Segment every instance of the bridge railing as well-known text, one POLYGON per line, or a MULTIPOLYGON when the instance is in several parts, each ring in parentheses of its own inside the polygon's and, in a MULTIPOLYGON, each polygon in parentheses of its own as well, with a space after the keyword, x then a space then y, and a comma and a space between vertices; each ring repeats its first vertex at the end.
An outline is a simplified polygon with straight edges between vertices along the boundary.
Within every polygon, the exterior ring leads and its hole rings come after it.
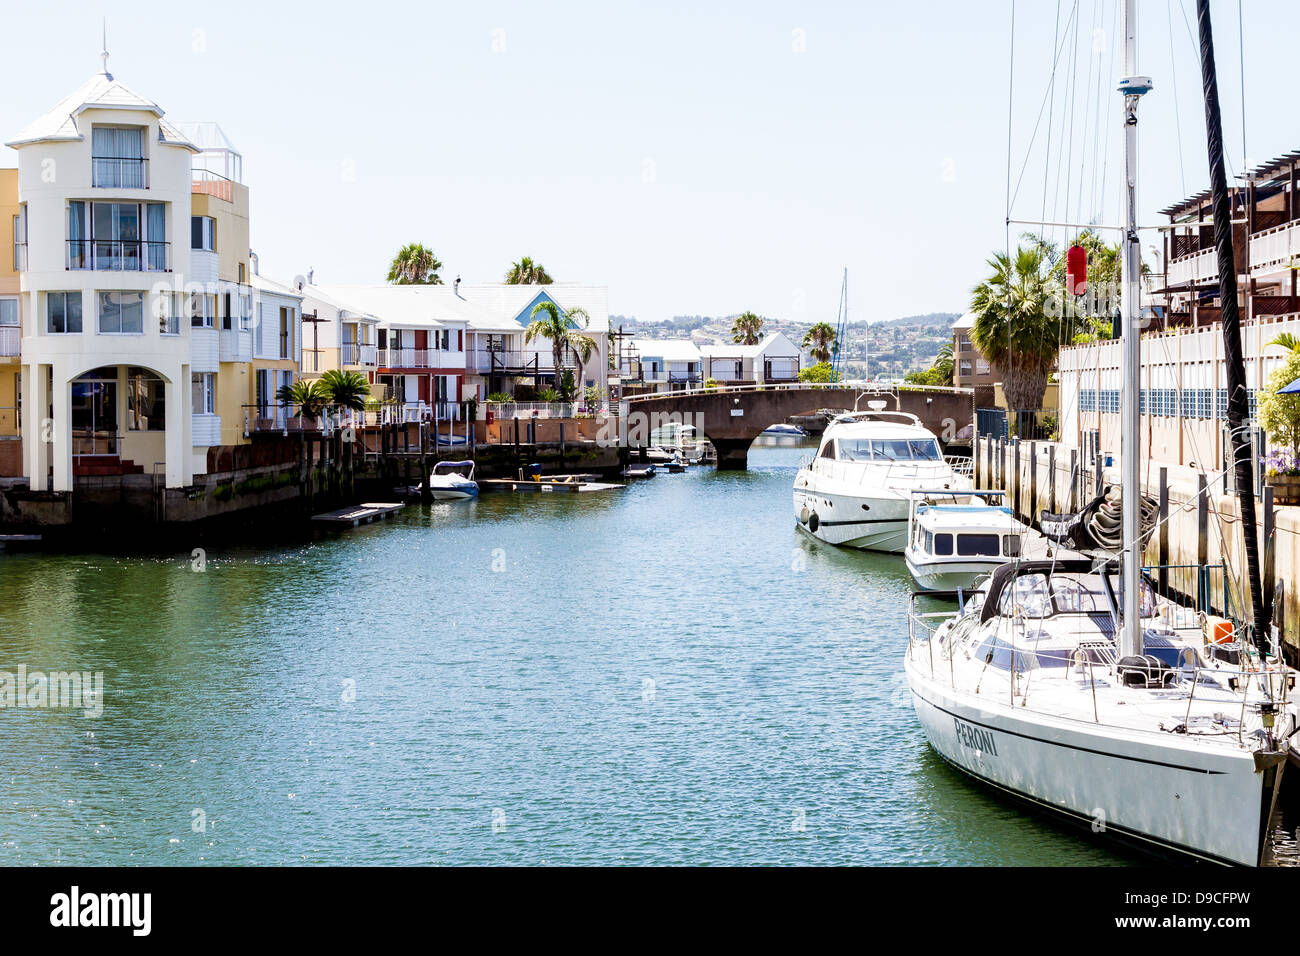
POLYGON ((847 381, 828 383, 800 382, 734 385, 720 383, 711 387, 701 387, 644 393, 624 398, 628 403, 669 397, 677 399, 702 395, 815 390, 840 391, 853 391, 863 395, 876 395, 895 397, 901 392, 949 393, 959 395, 974 395, 974 388, 967 387, 900 384, 896 385, 887 385, 864 382, 847 381))

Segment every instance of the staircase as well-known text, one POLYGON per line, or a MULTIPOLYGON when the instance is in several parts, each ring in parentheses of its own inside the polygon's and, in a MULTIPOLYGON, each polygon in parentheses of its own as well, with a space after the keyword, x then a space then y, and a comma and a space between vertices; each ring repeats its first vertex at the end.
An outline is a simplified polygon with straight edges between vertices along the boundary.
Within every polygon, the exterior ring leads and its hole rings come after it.
POLYGON ((105 456, 74 457, 73 468, 73 476, 95 476, 99 477, 144 474, 144 468, 130 460, 121 459, 117 456, 105 456))

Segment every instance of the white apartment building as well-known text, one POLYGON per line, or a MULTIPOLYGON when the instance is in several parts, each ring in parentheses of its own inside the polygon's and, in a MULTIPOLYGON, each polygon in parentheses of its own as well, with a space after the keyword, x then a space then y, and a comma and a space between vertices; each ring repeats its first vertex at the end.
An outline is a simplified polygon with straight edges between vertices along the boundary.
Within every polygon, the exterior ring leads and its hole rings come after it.
POLYGON ((704 383, 703 358, 700 348, 690 339, 632 339, 624 345, 620 375, 624 382, 638 382, 657 390, 679 390, 699 387, 704 383))
POLYGON ((802 354, 800 348, 782 333, 773 332, 754 345, 726 344, 701 347, 705 379, 713 379, 720 383, 740 384, 793 382, 798 380, 802 354))
POLYGON ((168 488, 190 484, 195 468, 191 390, 194 362, 183 280, 188 271, 191 222, 191 162, 198 149, 164 118, 162 109, 110 76, 106 67, 7 144, 17 150, 21 227, 27 242, 20 288, 23 334, 21 346, 21 402, 32 424, 24 430, 24 470, 34 490, 71 491, 74 456, 105 454, 164 469, 168 488))

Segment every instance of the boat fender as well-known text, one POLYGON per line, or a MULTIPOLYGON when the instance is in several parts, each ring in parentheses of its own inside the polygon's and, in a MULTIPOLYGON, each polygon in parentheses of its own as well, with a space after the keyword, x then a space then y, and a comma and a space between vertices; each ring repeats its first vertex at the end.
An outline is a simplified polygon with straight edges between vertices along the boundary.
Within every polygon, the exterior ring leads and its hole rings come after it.
POLYGON ((1172 683, 1175 678, 1174 672, 1157 657, 1150 655, 1128 655, 1120 658, 1117 664, 1117 671, 1123 684, 1130 687, 1161 687, 1172 683))
POLYGON ((816 532, 819 526, 820 522, 819 518, 816 512, 813 512, 809 515, 807 525, 810 531, 816 532))
POLYGON ((809 521, 809 510, 805 507, 801 509, 798 519, 801 524, 807 525, 809 521))

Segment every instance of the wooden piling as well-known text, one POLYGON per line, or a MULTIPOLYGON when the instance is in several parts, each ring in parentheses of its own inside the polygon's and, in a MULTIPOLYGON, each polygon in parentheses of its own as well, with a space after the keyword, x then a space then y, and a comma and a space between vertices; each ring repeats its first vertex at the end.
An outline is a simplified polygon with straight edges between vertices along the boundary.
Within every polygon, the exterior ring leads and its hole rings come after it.
MULTIPOLYGON (((1274 505, 1274 486, 1266 484, 1264 488, 1263 505, 1263 538, 1262 597, 1265 608, 1272 609, 1275 595, 1275 542, 1276 520, 1274 505)), ((1260 635, 1266 640, 1272 635, 1260 635)))
POLYGON ((1169 576, 1168 565, 1170 561, 1169 534, 1169 518, 1170 504, 1167 467, 1162 466, 1159 470, 1159 521, 1157 561, 1161 567, 1159 573, 1159 583, 1161 592, 1167 595, 1169 591, 1169 576))
POLYGON ((1203 610, 1210 611, 1209 598, 1209 585, 1207 568, 1208 558, 1209 518, 1208 495, 1208 487, 1206 475, 1202 472, 1197 477, 1197 520, 1198 528, 1197 561, 1199 570, 1198 593, 1198 606, 1203 610))
POLYGON ((1056 460, 1056 444, 1051 442, 1048 446, 1048 470, 1049 478, 1048 501, 1048 512, 1057 513, 1057 483, 1056 460))

